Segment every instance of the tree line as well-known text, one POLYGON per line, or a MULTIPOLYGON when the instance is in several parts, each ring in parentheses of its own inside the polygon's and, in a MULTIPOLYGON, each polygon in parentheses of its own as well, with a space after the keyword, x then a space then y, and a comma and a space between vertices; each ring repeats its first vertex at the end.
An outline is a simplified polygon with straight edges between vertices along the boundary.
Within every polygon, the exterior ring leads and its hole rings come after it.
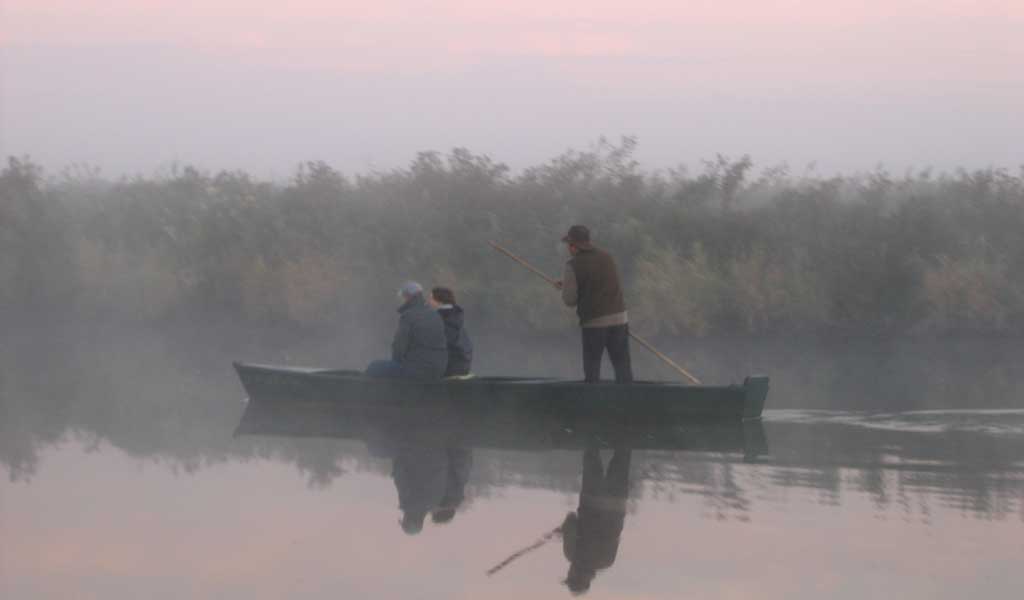
POLYGON ((750 158, 717 157, 696 169, 644 170, 633 157, 635 140, 628 138, 568 152, 520 172, 466 149, 420 153, 405 169, 345 175, 324 162, 304 162, 286 182, 264 181, 238 170, 210 173, 194 167, 174 168, 160 175, 109 179, 86 167, 49 175, 27 158, 9 158, 0 176, 0 318, 20 319, 27 314, 103 317, 157 324, 224 314, 245 324, 316 328, 390 322, 395 286, 406 278, 453 287, 478 324, 491 330, 544 335, 571 328, 574 319, 548 287, 488 248, 487 241, 498 240, 556 276, 565 259, 558 241, 571 223, 590 225, 597 243, 613 252, 623 273, 631 317, 651 335, 696 337, 728 335, 1019 335, 1024 333, 1024 172, 993 169, 893 174, 883 169, 841 177, 792 172, 784 166, 756 171, 750 158))

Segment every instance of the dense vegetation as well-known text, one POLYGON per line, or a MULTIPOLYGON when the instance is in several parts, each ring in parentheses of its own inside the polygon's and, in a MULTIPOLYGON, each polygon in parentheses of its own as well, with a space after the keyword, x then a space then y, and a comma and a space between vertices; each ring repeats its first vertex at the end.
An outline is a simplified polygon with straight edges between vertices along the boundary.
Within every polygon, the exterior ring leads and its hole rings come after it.
POLYGON ((696 171, 645 172, 632 158, 633 139, 601 144, 587 151, 572 151, 518 174, 486 157, 458 148, 447 155, 421 152, 407 169, 347 176, 320 162, 304 163, 287 183, 262 182, 240 172, 205 173, 189 166, 158 177, 106 180, 84 168, 49 177, 27 159, 10 159, 0 175, 0 312, 9 319, 29 312, 161 322, 218 315, 256 324, 313 327, 391 322, 396 284, 408 278, 454 286, 478 323, 494 331, 544 334, 570 327, 573 319, 549 288, 488 247, 487 240, 499 240, 555 275, 563 260, 558 240, 570 223, 585 222, 620 261, 633 320, 647 333, 684 336, 810 334, 843 335, 1024 334, 1024 174, 994 169, 937 175, 922 171, 897 177, 883 170, 846 177, 799 176, 777 167, 756 175, 751 160, 718 158, 696 171))

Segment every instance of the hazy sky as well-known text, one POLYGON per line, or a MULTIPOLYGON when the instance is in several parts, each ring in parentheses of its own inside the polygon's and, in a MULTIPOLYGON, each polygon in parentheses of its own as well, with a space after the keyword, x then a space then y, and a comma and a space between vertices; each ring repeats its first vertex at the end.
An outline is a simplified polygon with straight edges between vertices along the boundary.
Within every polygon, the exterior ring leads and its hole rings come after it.
POLYGON ((286 176, 300 160, 323 159, 347 171, 405 165, 418 150, 464 146, 519 167, 545 160, 569 147, 583 148, 600 136, 637 135, 640 159, 646 166, 663 167, 723 154, 750 154, 762 167, 785 161, 798 168, 814 160, 824 171, 870 169, 881 161, 891 168, 1020 166, 1024 159, 1024 0, 797 0, 631 1, 578 0, 501 2, 292 0, 0 0, 0 154, 29 154, 53 170, 77 161, 101 166, 106 174, 149 173, 176 161, 212 168, 243 168, 263 175, 286 176))

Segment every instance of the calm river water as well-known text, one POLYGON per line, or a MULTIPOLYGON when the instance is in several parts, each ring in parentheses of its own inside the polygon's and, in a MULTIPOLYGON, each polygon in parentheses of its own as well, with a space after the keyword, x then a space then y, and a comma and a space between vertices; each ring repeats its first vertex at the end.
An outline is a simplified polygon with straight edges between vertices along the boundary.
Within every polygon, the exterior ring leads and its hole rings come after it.
MULTIPOLYGON (((240 429, 247 407, 229 361, 239 359, 350 366, 386 348, 352 348, 344 343, 270 342, 259 333, 104 331, 43 334, 26 329, 7 336, 0 351, 0 591, 2 599, 355 598, 565 598, 586 587, 592 598, 1013 598, 1024 589, 1024 395, 1019 373, 1024 344, 980 342, 819 344, 722 342, 675 348, 675 355, 711 382, 732 382, 748 372, 763 371, 774 377, 763 424, 717 428, 685 425, 653 435, 501 439, 486 431, 467 432, 461 445, 422 430, 357 429, 342 438, 310 438, 266 424, 240 429)), ((523 347, 481 359, 480 372, 572 374, 575 345, 566 343, 543 354, 523 347)), ((646 376, 667 378, 654 364, 637 359, 646 376)))

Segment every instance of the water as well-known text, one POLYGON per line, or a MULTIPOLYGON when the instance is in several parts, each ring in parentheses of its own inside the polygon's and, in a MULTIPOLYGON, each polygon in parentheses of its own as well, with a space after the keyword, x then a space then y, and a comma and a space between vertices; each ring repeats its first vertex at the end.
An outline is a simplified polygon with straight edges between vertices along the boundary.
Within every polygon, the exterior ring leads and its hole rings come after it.
MULTIPOLYGON (((235 358, 330 364, 332 352, 342 367, 365 357, 332 342, 268 342, 259 333, 102 331, 43 335, 26 331, 7 337, 0 359, 0 598, 533 598, 569 598, 570 555, 575 557, 574 581, 590 580, 589 598, 923 598, 1014 597, 1024 586, 1024 403, 1012 370, 1022 348, 1009 343, 877 344, 842 350, 754 343, 674 349, 710 380, 757 368, 774 376, 763 424, 715 428, 688 425, 642 435, 608 431, 594 439, 571 431, 555 439, 501 439, 491 432, 461 432, 461 447, 441 427, 424 425, 411 432, 384 426, 359 429, 342 438, 307 438, 246 415, 243 393, 228 365, 235 358), (571 512, 577 523, 488 576, 487 571, 561 526, 571 512), (449 522, 436 524, 430 514, 446 507, 457 506, 449 522), (413 523, 401 526, 400 500, 413 523)), ((574 368, 573 347, 555 348, 545 368, 557 373, 574 368)))

